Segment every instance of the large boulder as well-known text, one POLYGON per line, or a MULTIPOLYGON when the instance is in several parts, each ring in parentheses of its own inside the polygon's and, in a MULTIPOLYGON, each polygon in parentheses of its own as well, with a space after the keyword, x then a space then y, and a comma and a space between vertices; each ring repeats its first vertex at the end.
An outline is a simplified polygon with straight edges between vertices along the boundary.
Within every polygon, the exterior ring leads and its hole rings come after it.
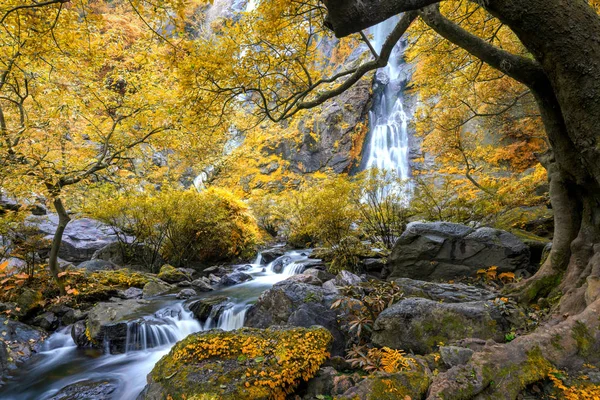
POLYGON ((34 353, 38 351, 41 343, 45 338, 46 335, 44 331, 5 317, 0 317, 0 384, 3 381, 5 376, 13 370, 16 369, 18 364, 23 362, 30 358, 34 353))
POLYGON ((437 301, 441 301, 447 303, 453 303, 477 301, 492 300, 497 297, 497 293, 485 289, 470 285, 459 283, 440 283, 421 281, 405 278, 394 279, 394 281, 400 288, 405 297, 419 297, 437 301))
POLYGON ((328 329, 334 337, 332 352, 335 356, 343 353, 346 342, 346 336, 339 323, 337 311, 329 308, 336 297, 327 296, 322 288, 314 284, 313 276, 306 276, 308 283, 294 277, 289 278, 274 285, 271 289, 264 292, 246 314, 245 326, 260 328, 265 328, 275 325, 286 325, 308 327, 315 325, 319 325, 328 329))
POLYGON ((169 353, 158 362, 148 377, 148 384, 137 399, 162 400, 166 398, 187 398, 233 400, 265 400, 275 398, 284 398, 288 394, 293 392, 297 385, 313 376, 329 355, 328 350, 332 337, 323 327, 301 328, 283 328, 273 327, 265 330, 244 328, 236 331, 228 332, 217 330, 193 334, 175 345, 169 353))
POLYGON ((134 315, 150 303, 145 300, 133 299, 99 303, 90 310, 85 325, 85 338, 81 336, 80 327, 72 329, 72 335, 74 340, 78 346, 83 347, 90 345, 100 348, 107 348, 110 353, 125 353, 128 328, 128 323, 138 320, 134 315))
POLYGON ((164 262, 163 258, 150 247, 141 243, 125 245, 119 242, 113 242, 97 250, 92 257, 93 260, 102 260, 110 262, 117 265, 134 267, 151 272, 156 271, 164 262))
POLYGON ((78 268, 83 270, 86 272, 91 272, 116 270, 120 268, 119 266, 109 261, 104 260, 100 259, 94 259, 92 260, 84 261, 77 266, 78 268))
POLYGON ((518 269, 529 267, 530 252, 528 247, 514 235, 505 231, 484 227, 476 230, 465 225, 443 222, 426 223, 414 222, 409 224, 395 245, 386 265, 390 273, 388 279, 405 278, 424 280, 449 280, 461 277, 476 275, 478 270, 496 266, 499 272, 513 272, 518 269))
MULTIPOLYGON (((59 257, 65 260, 73 262, 82 262, 91 259, 95 252, 109 244, 117 241, 117 237, 112 227, 95 220, 87 218, 78 218, 71 221, 67 226, 64 232, 61 246, 59 252, 59 257)), ((28 217, 27 222, 30 226, 36 227, 48 240, 52 240, 54 234, 58 225, 58 214, 51 213, 46 215, 28 217)))
POLYGON ((161 280, 154 280, 145 284, 143 288, 143 298, 147 298, 155 296, 169 292, 173 290, 174 286, 167 283, 161 280))
POLYGON ((492 301, 480 301, 460 303, 446 303, 420 298, 409 298, 401 301, 384 310, 375 321, 373 328, 372 341, 375 345, 410 351, 421 354, 431 353, 441 342, 446 344, 455 340, 466 338, 493 339, 497 341, 504 341, 504 335, 511 327, 511 322, 492 301))

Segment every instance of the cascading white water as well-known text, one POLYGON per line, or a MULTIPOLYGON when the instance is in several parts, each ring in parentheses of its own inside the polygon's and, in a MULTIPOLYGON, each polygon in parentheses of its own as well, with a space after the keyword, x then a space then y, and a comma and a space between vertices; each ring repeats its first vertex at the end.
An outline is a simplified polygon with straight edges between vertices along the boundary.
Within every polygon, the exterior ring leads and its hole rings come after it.
POLYGON ((196 321, 192 313, 184 309, 182 304, 176 304, 149 317, 145 317, 136 321, 132 321, 127 324, 126 349, 127 352, 149 349, 175 343, 190 334, 202 330, 202 326, 196 321))
MULTIPOLYGON (((403 180, 410 180, 408 125, 410 118, 405 111, 401 90, 402 81, 405 79, 402 68, 402 47, 399 43, 395 48, 386 67, 378 70, 377 75, 379 84, 383 85, 383 90, 378 91, 374 100, 374 106, 369 114, 371 126, 370 141, 368 147, 367 160, 364 165, 366 169, 373 168, 393 172, 403 180)), ((387 37, 397 22, 397 18, 392 18, 379 24, 372 28, 373 40, 373 47, 379 53, 387 37)))

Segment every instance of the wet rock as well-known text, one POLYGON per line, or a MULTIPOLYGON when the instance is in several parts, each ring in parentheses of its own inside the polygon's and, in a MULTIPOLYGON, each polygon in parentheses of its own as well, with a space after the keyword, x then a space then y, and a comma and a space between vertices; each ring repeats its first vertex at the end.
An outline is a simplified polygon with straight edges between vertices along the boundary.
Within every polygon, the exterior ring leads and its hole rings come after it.
POLYGON ((120 267, 113 263, 109 261, 97 259, 95 260, 90 260, 80 263, 77 267, 86 271, 87 272, 92 272, 110 270, 116 270, 120 268, 120 267))
POLYGON ((302 393, 303 394, 302 399, 317 399, 324 394, 337 397, 343 394, 355 385, 357 381, 362 380, 356 375, 348 375, 340 374, 337 370, 332 367, 327 366, 321 368, 313 378, 308 381, 302 393))
POLYGON ((203 323, 210 317, 216 320, 222 312, 227 304, 229 299, 224 296, 216 296, 218 297, 205 298, 194 302, 189 304, 188 308, 194 315, 197 320, 203 323))
POLYGON ((239 271, 223 276, 220 283, 223 285, 228 286, 239 284, 253 279, 251 275, 245 273, 240 271, 239 271))
POLYGON ((338 324, 338 313, 330 308, 331 299, 326 297, 324 291, 321 287, 310 284, 298 282, 290 278, 276 284, 270 289, 264 292, 246 314, 245 326, 260 328, 265 328, 275 325, 287 325, 307 327, 314 325, 319 325, 328 329, 334 338, 332 354, 337 355, 342 354, 346 343, 346 335, 338 324))
POLYGON ((173 286, 163 281, 159 280, 154 280, 156 281, 151 281, 144 285, 143 290, 143 298, 147 298, 166 293, 173 290, 173 286))
POLYGON ((17 306, 20 308, 22 313, 25 314, 29 313, 32 310, 39 307, 43 300, 42 294, 39 292, 29 288, 27 288, 22 290, 16 301, 17 306))
POLYGON ((191 289, 187 288, 189 289, 184 289, 179 292, 176 297, 179 299, 187 299, 192 297, 197 296, 197 294, 195 290, 191 289))
POLYGON ((267 249, 261 252, 262 258, 262 264, 266 264, 265 265, 270 263, 276 259, 284 255, 286 251, 286 249, 282 247, 277 247, 273 248, 267 249))
POLYGON ((520 268, 527 268, 529 264, 530 253, 528 247, 514 235, 505 231, 484 227, 476 230, 464 225, 445 222, 424 223, 415 222, 408 224, 407 228, 395 245, 389 258, 386 267, 390 273, 389 279, 402 277, 423 280, 449 280, 461 277, 476 275, 477 270, 497 266, 499 272, 512 272, 520 268))
POLYGON ((221 282, 221 278, 216 276, 217 275, 211 274, 208 277, 210 285, 211 284, 219 284, 221 282))
POLYGON ((191 286, 198 291, 203 292, 208 292, 214 290, 210 283, 210 279, 203 277, 205 278, 200 278, 195 280, 191 282, 191 286))
POLYGON ((483 301, 460 303, 445 303, 419 298, 409 298, 401 301, 384 310, 377 318, 373 327, 372 342, 377 345, 424 354, 431 353, 440 342, 446 343, 463 338, 472 337, 483 339, 490 339, 503 340, 504 333, 510 329, 511 323, 502 314, 492 301, 483 301))
MULTIPOLYGON (((90 310, 86 322, 86 330, 85 334, 93 346, 100 348, 107 346, 111 353, 123 353, 125 349, 127 333, 127 323, 137 318, 130 317, 140 311, 150 303, 144 300, 120 300, 113 302, 104 302, 98 304, 90 310)), ((80 344, 76 339, 80 339, 80 335, 74 335, 74 339, 79 346, 80 344)))
POLYGON ((340 292, 338 287, 337 287, 335 279, 333 279, 326 282, 322 285, 323 290, 325 295, 338 295, 340 292))
POLYGON ((384 260, 380 258, 368 258, 361 261, 363 265, 365 271, 369 272, 370 273, 379 273, 384 269, 386 264, 384 260))
POLYGON ((107 380, 96 381, 92 380, 85 380, 66 386, 50 397, 46 400, 88 400, 92 399, 97 400, 117 400, 116 396, 118 387, 118 382, 107 380))
POLYGON ((23 362, 30 358, 34 353, 38 351, 41 343, 46 337, 45 332, 40 329, 4 317, 0 317, 0 383, 6 374, 15 369, 19 363, 23 362))
POLYGON ((52 312, 46 312, 35 317, 32 324, 43 329, 47 331, 53 331, 57 329, 59 325, 59 318, 52 312))
POLYGON ((287 281, 301 283, 318 286, 322 286, 323 282, 315 276, 306 274, 297 274, 287 279, 287 281))
POLYGON ((466 364, 471 358, 474 353, 474 351, 468 348, 453 346, 440 346, 439 350, 441 358, 445 365, 449 368, 460 365, 466 364))
POLYGON ((273 327, 265 330, 245 328, 236 331, 228 332, 217 330, 192 334, 174 346, 170 353, 158 362, 148 377, 148 384, 137 399, 154 400, 169 398, 204 398, 230 400, 263 400, 286 397, 283 388, 292 389, 306 379, 310 378, 325 360, 331 338, 329 332, 322 327, 304 328, 287 328, 273 327), (226 341, 228 344, 215 354, 207 354, 204 349, 226 341), (242 349, 247 342, 252 343, 254 351, 250 357, 242 349), (274 375, 287 376, 287 380, 269 378, 274 375), (272 384, 254 384, 262 380, 268 381, 272 384), (261 374, 247 373, 254 370, 261 371, 261 374), (292 357, 281 356, 294 354, 292 357))
POLYGON ((414 280, 407 278, 400 278, 393 281, 399 286, 406 297, 420 297, 436 301, 442 301, 448 303, 455 303, 476 301, 491 300, 497 297, 498 294, 482 288, 459 283, 450 284, 446 283, 438 283, 414 280))
POLYGON ((158 275, 156 276, 160 279, 168 283, 172 284, 190 280, 188 275, 182 271, 179 270, 170 265, 162 266, 158 275))
POLYGON ((424 398, 430 384, 431 378, 427 372, 415 371, 406 371, 397 373, 388 373, 378 372, 358 382, 352 387, 340 396, 336 396, 336 399, 345 400, 367 400, 394 399, 419 399, 424 398))
POLYGON ((285 267, 291 263, 292 261, 291 257, 287 256, 284 256, 279 258, 272 262, 271 268, 273 272, 278 273, 282 273, 285 267))
POLYGON ((66 312, 65 313, 61 318, 62 325, 65 326, 71 325, 87 317, 87 312, 84 312, 78 309, 71 309, 66 312))

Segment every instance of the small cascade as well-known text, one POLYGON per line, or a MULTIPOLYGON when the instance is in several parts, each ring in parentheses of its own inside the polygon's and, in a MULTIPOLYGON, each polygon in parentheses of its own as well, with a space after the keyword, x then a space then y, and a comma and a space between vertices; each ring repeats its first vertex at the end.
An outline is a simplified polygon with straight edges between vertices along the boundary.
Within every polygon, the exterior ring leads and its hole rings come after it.
POLYGON ((202 330, 202 326, 196 321, 193 315, 190 311, 186 311, 180 303, 173 306, 156 312, 153 316, 145 317, 139 320, 127 323, 126 352, 134 351, 145 350, 170 344, 173 344, 190 334, 202 330))
POLYGON ((224 330, 229 331, 243 327, 246 313, 250 306, 246 304, 237 304, 229 303, 230 306, 223 311, 220 316, 216 325, 216 328, 224 330))

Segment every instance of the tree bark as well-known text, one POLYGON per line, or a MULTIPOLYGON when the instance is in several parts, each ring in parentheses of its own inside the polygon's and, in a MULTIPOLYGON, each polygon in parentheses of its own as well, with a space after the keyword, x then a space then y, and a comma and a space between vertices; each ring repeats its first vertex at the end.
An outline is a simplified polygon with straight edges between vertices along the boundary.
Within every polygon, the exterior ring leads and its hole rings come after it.
POLYGON ((66 227, 70 221, 70 217, 65 209, 61 199, 57 197, 52 201, 59 218, 58 225, 55 232, 52 243, 49 258, 49 269, 60 291, 61 295, 65 295, 66 293, 62 279, 59 277, 60 269, 58 265, 58 255, 62 240, 63 235, 66 227))

